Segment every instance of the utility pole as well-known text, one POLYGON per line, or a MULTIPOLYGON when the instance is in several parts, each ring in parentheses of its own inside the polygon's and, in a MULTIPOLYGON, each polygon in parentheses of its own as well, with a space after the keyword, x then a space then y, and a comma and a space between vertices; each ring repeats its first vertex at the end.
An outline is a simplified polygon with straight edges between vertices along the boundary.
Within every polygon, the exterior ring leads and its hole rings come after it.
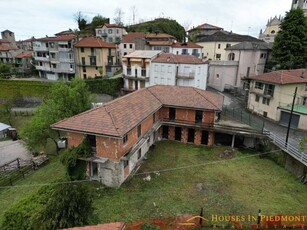
POLYGON ((294 93, 292 105, 289 119, 287 130, 286 141, 285 146, 286 148, 288 144, 288 140, 290 128, 292 119, 293 111, 296 97, 297 93, 297 86, 295 89, 295 93, 294 93))

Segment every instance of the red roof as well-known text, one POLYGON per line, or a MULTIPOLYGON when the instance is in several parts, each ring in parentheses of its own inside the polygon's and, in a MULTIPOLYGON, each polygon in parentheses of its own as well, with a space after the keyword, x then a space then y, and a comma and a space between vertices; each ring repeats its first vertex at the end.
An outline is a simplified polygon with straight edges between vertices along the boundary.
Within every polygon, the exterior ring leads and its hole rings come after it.
POLYGON ((14 58, 22 58, 31 57, 32 55, 32 51, 23 51, 23 52, 19 54, 14 58))
POLYGON ((175 37, 171 35, 163 33, 150 33, 152 34, 148 34, 147 33, 146 38, 152 39, 153 37, 153 39, 158 38, 168 38, 175 39, 175 37))
POLYGON ((158 86, 158 85, 142 89, 105 104, 100 107, 92 109, 72 117, 58 122, 52 125, 52 128, 60 130, 73 131, 111 136, 117 137, 121 137, 141 122, 147 117, 156 111, 160 109, 163 105, 197 109, 219 111, 222 109, 223 97, 219 94, 214 93, 192 87, 172 86, 158 86))
POLYGON ((0 39, 0 43, 10 43, 8 40, 4 39, 0 39))
POLYGON ((128 34, 123 36, 121 43, 135 43, 135 39, 140 38, 144 38, 146 37, 146 33, 134 32, 132 33, 128 33, 128 34))
POLYGON ((98 28, 103 28, 101 27, 106 26, 108 28, 123 28, 125 27, 115 24, 105 24, 103 25, 95 27, 98 28))
POLYGON ((178 55, 167 53, 162 53, 151 62, 156 63, 173 63, 180 64, 178 63, 189 64, 204 64, 204 62, 200 59, 192 55, 178 55))
POLYGON ((280 84, 288 84, 303 83, 307 83, 307 70, 301 69, 298 69, 294 70, 281 70, 263 74, 251 77, 248 79, 255 80, 271 83, 280 84))
POLYGON ((10 46, 4 45, 0 45, 0 51, 8 51, 12 49, 10 46))
POLYGON ((97 37, 85 37, 74 45, 76 47, 87 47, 92 48, 90 47, 105 48, 116 48, 116 45, 111 43, 106 42, 97 37))
POLYGON ((190 30, 190 31, 195 30, 223 30, 223 28, 219 27, 206 23, 205 23, 203 24, 202 24, 190 30))
POLYGON ((77 36, 73 35, 69 34, 70 35, 65 35, 54 37, 47 37, 35 39, 35 40, 40 41, 68 41, 73 39, 77 36))
POLYGON ((101 224, 89 226, 79 227, 77 227, 65 229, 62 230, 123 230, 125 226, 125 223, 123 222, 112 222, 114 223, 101 224))
POLYGON ((195 43, 191 42, 186 42, 182 43, 178 42, 176 44, 175 42, 172 46, 176 48, 203 48, 203 47, 195 43))

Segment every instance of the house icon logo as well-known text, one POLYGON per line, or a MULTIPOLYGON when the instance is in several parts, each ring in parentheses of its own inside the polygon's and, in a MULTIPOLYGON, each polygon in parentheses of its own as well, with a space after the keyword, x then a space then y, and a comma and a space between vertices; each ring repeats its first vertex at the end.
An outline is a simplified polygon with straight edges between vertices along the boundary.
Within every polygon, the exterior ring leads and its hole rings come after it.
POLYGON ((204 222, 208 221, 207 219, 201 216, 194 216, 188 219, 184 222, 183 223, 179 223, 180 226, 188 226, 193 227, 198 226, 204 224, 204 222))

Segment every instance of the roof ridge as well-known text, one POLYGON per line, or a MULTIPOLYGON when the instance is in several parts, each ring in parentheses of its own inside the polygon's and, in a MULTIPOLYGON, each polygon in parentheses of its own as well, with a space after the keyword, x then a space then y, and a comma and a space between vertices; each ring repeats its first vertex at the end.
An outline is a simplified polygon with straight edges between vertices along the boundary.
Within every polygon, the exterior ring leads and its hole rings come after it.
MULTIPOLYGON (((194 89, 192 90, 194 90, 205 99, 216 108, 219 109, 216 105, 205 97, 198 91, 199 89, 194 87, 190 87, 194 89)), ((210 92, 206 90, 205 90, 206 93, 210 92)))
POLYGON ((112 114, 111 113, 107 108, 106 106, 108 105, 104 105, 103 107, 104 107, 106 111, 109 115, 115 128, 116 128, 116 131, 119 136, 121 136, 119 132, 118 131, 119 128, 115 125, 114 119, 112 114))
MULTIPOLYGON (((153 88, 157 85, 152 85, 154 86, 150 86, 146 88, 145 89, 157 99, 161 104, 163 107, 163 104, 159 98, 153 93, 152 94, 151 90, 148 89, 153 88)), ((159 86, 158 84, 157 86, 159 86)))

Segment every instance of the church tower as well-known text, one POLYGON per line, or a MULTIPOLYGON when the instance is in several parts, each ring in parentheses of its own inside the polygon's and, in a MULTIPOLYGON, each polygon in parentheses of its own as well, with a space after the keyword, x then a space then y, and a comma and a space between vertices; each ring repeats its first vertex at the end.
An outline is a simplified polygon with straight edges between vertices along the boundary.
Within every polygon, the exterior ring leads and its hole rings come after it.
POLYGON ((295 9, 300 8, 304 11, 305 16, 307 16, 307 0, 292 0, 292 4, 291 9, 295 9))
POLYGON ((275 37, 280 29, 280 25, 283 19, 281 16, 277 17, 276 15, 274 18, 270 18, 267 23, 266 28, 263 33, 261 29, 261 32, 260 30, 259 38, 267 43, 272 44, 274 41, 275 37))

